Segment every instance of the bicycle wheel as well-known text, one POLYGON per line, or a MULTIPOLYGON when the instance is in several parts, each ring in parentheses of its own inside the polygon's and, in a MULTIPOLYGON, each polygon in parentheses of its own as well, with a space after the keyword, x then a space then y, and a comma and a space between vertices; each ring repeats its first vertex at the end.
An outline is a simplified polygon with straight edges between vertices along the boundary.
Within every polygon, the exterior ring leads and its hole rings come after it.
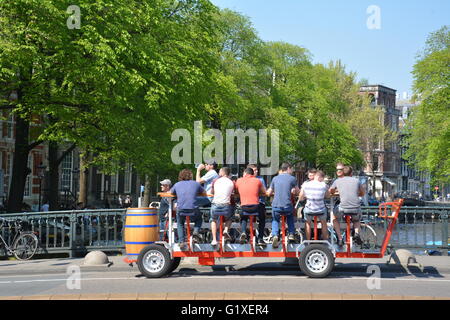
POLYGON ((16 240, 13 245, 12 250, 16 258, 20 260, 27 260, 31 259, 37 250, 38 243, 38 239, 35 234, 31 233, 22 233, 16 240))
POLYGON ((377 236, 375 231, 370 225, 363 223, 361 223, 360 234, 361 239, 363 243, 362 243, 361 247, 362 249, 373 250, 377 248, 377 236))

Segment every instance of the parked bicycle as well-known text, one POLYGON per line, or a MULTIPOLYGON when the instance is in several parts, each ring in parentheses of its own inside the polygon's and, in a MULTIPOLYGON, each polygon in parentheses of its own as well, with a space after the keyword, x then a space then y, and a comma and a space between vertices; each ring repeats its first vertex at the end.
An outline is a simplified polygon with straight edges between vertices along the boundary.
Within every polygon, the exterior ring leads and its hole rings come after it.
POLYGON ((19 219, 15 220, 13 224, 9 221, 3 218, 0 218, 0 230, 4 228, 10 232, 14 229, 15 234, 12 241, 11 240, 12 245, 11 246, 5 241, 0 232, 0 247, 4 246, 5 253, 10 255, 14 255, 18 260, 28 260, 32 258, 37 251, 38 243, 38 239, 35 233, 31 231, 23 231, 23 221, 19 219))

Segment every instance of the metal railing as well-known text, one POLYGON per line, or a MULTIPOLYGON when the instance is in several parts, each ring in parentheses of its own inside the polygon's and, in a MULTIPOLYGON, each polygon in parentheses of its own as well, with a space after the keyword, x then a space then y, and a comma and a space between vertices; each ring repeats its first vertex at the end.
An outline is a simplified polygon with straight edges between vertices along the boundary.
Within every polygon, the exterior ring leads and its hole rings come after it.
MULTIPOLYGON (((21 218, 27 225, 27 229, 36 232, 40 241, 40 245, 37 254, 66 253, 71 257, 94 250, 100 250, 108 252, 125 250, 122 233, 125 220, 126 209, 114 209, 112 210, 92 210, 10 214, 2 214, 1 217, 9 221, 21 218)), ((436 250, 447 256, 450 249, 449 242, 449 225, 448 220, 450 208, 438 207, 403 207, 390 244, 393 248, 404 248, 416 250, 436 250)), ((363 219, 369 222, 378 234, 377 240, 381 245, 386 227, 386 221, 378 218, 378 207, 363 207, 363 219)), ((14 230, 2 228, 0 222, 0 233, 7 242, 12 239, 14 230)), ((271 208, 267 207, 267 222, 271 221, 271 208)), ((0 256, 5 254, 4 250, 0 250, 0 256)), ((202 212, 206 213, 210 210, 206 208, 202 212)))
MULTIPOLYGON (((122 231, 125 220, 125 209, 117 209, 115 210, 98 210, 90 211, 86 210, 78 211, 59 211, 38 213, 4 214, 0 216, 9 221, 20 219, 26 223, 26 229, 36 232, 39 239, 39 245, 37 254, 62 253, 68 253, 71 258, 79 254, 94 250, 111 251, 120 251, 125 249, 122 236, 122 231)), ((0 232, 7 242, 13 235, 14 230, 7 228, 0 228, 0 232)))

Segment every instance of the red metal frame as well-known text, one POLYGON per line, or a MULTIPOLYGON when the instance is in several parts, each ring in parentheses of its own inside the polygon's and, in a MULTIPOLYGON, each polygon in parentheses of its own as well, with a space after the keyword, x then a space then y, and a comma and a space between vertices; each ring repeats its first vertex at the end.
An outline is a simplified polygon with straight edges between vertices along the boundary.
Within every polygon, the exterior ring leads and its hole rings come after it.
MULTIPOLYGON (((221 217, 220 224, 220 250, 213 252, 193 252, 189 245, 189 251, 179 252, 173 252, 173 257, 194 257, 199 258, 199 265, 214 265, 215 258, 297 258, 297 252, 287 252, 287 247, 285 241, 285 234, 286 230, 285 221, 285 216, 282 216, 282 236, 283 250, 274 252, 254 252, 253 242, 251 251, 241 252, 235 252, 223 251, 222 243, 223 231, 223 217, 221 217)), ((379 253, 371 253, 351 252, 349 243, 351 234, 349 216, 347 219, 347 239, 346 237, 347 248, 347 252, 336 252, 336 258, 382 258, 385 254, 390 240, 399 216, 400 211, 404 201, 402 199, 396 202, 382 203, 379 208, 379 217, 388 220, 388 227, 382 243, 382 246, 379 253), (393 215, 388 215, 388 208, 392 208, 393 215)), ((251 241, 254 241, 253 216, 250 216, 250 229, 251 241)), ((315 216, 315 225, 314 238, 318 240, 317 219, 315 216)), ((188 235, 188 239, 190 239, 190 225, 189 217, 187 217, 188 235)), ((128 263, 134 262, 125 258, 124 261, 128 263)))
MULTIPOLYGON (((314 240, 319 240, 318 233, 318 217, 316 216, 314 216, 314 240)), ((323 226, 322 227, 323 229, 323 226)))

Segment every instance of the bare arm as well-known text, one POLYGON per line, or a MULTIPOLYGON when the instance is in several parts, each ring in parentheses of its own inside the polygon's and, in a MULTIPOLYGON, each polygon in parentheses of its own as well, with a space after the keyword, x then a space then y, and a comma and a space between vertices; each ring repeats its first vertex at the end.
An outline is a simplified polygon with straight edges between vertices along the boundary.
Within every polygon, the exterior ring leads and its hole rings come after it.
POLYGON ((196 180, 197 182, 202 184, 205 183, 205 180, 202 180, 201 177, 201 172, 204 168, 204 165, 203 164, 201 165, 197 168, 196 176, 196 180))
POLYGON ((360 185, 358 193, 358 196, 363 197, 365 195, 365 191, 362 185, 360 185))
POLYGON ((299 197, 299 200, 302 201, 306 200, 305 193, 304 195, 304 191, 305 190, 301 189, 299 197))

